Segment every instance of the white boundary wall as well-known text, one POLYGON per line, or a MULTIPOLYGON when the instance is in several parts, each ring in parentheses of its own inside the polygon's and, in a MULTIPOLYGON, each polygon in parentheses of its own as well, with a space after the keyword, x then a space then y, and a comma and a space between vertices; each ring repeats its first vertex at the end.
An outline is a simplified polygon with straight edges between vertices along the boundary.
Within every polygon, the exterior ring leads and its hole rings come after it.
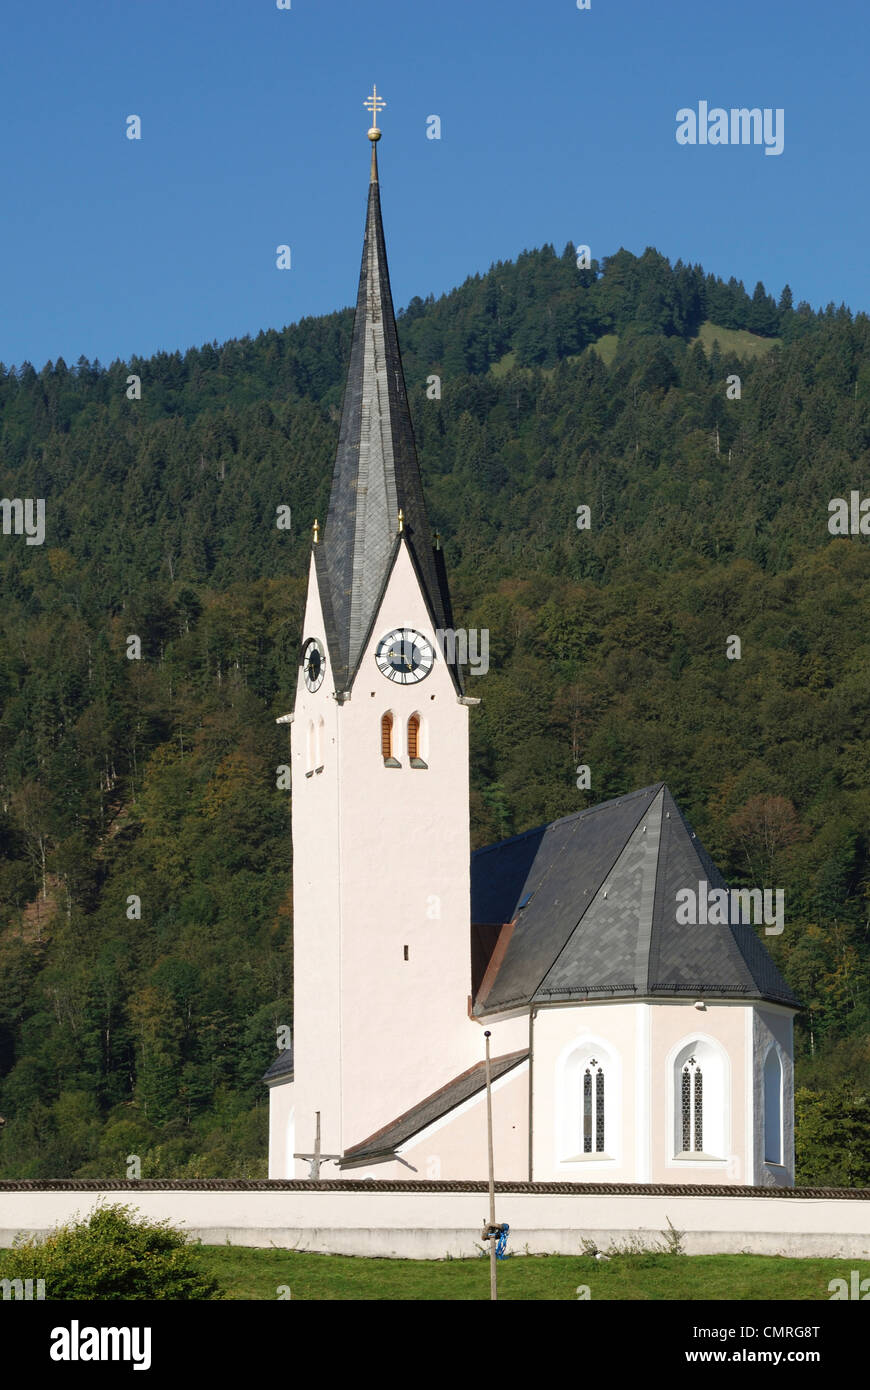
MULTIPOLYGON (((56 1225, 87 1214, 99 1203, 128 1203, 150 1219, 166 1219, 208 1244, 233 1244, 363 1256, 439 1258, 477 1255, 489 1204, 485 1191, 381 1190, 355 1185, 299 1189, 193 1190, 176 1184, 172 1190, 124 1189, 11 1190, 0 1187, 0 1246, 10 1245, 18 1232, 46 1232, 56 1225)), ((684 1235, 683 1246, 687 1254, 747 1252, 780 1255, 870 1259, 870 1196, 860 1198, 661 1194, 517 1192, 497 1192, 496 1219, 510 1224, 509 1248, 512 1252, 582 1254, 584 1237, 604 1249, 612 1242, 637 1241, 660 1245, 669 1220, 684 1235)))

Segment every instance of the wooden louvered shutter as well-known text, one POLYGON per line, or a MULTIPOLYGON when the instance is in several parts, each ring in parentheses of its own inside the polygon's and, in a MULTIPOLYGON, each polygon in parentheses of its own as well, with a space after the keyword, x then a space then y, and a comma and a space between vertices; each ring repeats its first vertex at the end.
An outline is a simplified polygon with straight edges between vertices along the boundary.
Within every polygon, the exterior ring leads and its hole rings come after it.
POLYGON ((415 759, 419 758, 419 741, 420 717, 415 714, 410 717, 408 723, 408 755, 410 759, 415 759))
POLYGON ((387 713, 382 716, 381 725, 381 737, 382 755, 384 759, 388 759, 392 757, 392 738, 393 720, 391 714, 387 713))

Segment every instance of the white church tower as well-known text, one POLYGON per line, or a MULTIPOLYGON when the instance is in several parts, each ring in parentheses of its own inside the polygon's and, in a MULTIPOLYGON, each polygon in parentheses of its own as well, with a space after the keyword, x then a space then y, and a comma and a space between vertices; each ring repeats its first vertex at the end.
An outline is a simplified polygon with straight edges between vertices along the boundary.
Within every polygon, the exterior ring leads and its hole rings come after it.
POLYGON ((369 196, 356 314, 329 508, 322 538, 315 522, 291 739, 294 924, 294 1043, 270 1065, 270 1177, 479 1180, 488 1172, 483 1030, 491 1032, 494 1151, 500 1179, 536 1182, 788 1186, 794 1183, 793 1019, 799 1003, 758 937, 750 910, 756 889, 732 893, 663 782, 654 783, 470 854, 468 704, 449 638, 453 622, 442 554, 427 519, 399 351, 381 219, 376 146, 381 133, 373 126, 369 196), (679 909, 687 894, 706 903, 709 889, 719 908, 689 924, 679 909))
MULTIPOLYGON (((316 1112, 320 1114, 322 1152, 338 1156, 479 1059, 482 1029, 467 1018, 470 990, 468 710, 460 673, 440 635, 453 624, 442 556, 427 519, 399 350, 381 218, 376 145, 381 133, 373 126, 368 207, 352 345, 329 508, 322 538, 315 523, 298 686, 291 733, 294 937, 293 1095, 284 1094, 273 1120, 286 1134, 273 1134, 288 1174, 290 1152, 313 1153, 316 1112)), ((296 1176, 308 1176, 309 1164, 297 1159, 296 1176)))

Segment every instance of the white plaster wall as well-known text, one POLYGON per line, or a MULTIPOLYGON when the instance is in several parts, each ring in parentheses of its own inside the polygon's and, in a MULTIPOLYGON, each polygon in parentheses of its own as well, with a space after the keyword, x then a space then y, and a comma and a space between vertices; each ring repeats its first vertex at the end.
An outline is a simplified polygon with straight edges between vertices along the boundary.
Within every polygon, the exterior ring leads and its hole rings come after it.
MULTIPOLYGON (((761 1143, 760 1116, 753 1090, 762 1086, 761 1071, 766 1041, 775 1035, 788 1059, 784 1112, 786 1119, 786 1154, 793 1155, 793 1078, 791 1068, 791 1012, 768 1006, 759 1012, 754 1005, 709 1000, 704 1011, 694 1009, 694 1002, 652 1000, 554 1006, 536 1012, 533 1028, 534 1181, 552 1180, 748 1184, 793 1182, 793 1157, 787 1169, 770 1170, 753 1151, 761 1143), (709 1158, 678 1159, 675 1141, 675 1059, 684 1045, 696 1038, 722 1058, 723 1093, 717 1118, 724 1137, 716 1146, 721 1151, 709 1158), (565 1141, 564 1106, 572 1084, 566 1070, 573 1050, 588 1043, 608 1062, 607 1081, 608 1128, 606 1156, 572 1157, 565 1141)), ((708 1086, 707 1105, 713 1101, 714 1091, 708 1086)))
POLYGON ((468 801, 468 708, 460 704, 448 671, 436 647, 434 632, 406 547, 401 547, 349 700, 338 711, 340 765, 342 1140, 344 1149, 360 1142, 478 1061, 482 1055, 480 1029, 467 1018, 470 987, 470 847, 468 801), (432 672, 423 681, 405 687, 382 677, 374 657, 381 636, 400 625, 423 632, 437 652, 432 672), (422 718, 428 769, 411 769, 407 753, 407 720, 416 711, 422 718), (381 754, 380 719, 388 709, 394 715, 394 755, 402 765, 397 769, 385 768, 381 754))
MULTIPOLYGON (((341 1152, 341 1082, 340 1059, 341 1025, 339 986, 340 964, 340 918, 338 760, 338 707, 333 697, 334 681, 327 651, 324 678, 317 692, 309 693, 300 674, 291 733, 293 875, 294 1014, 293 1019, 294 1075, 297 1152, 313 1152, 315 1135, 315 1111, 321 1111, 321 1151, 341 1152), (307 723, 323 718, 323 772, 307 776, 307 723)), ((303 638, 318 637, 326 652, 325 632, 314 565, 312 558, 303 638)), ((297 1160, 295 1176, 308 1177, 308 1164, 297 1160)), ((270 1105, 274 1104, 285 1087, 271 1088, 270 1105)))
POLYGON ((636 1164, 634 1116, 637 1080, 635 1057, 637 1022, 635 1002, 621 1002, 547 1007, 536 1012, 533 1027, 533 1177, 534 1181, 621 1182, 634 1181, 636 1164), (608 1063, 605 1085, 605 1104, 609 1109, 608 1154, 578 1158, 566 1143, 562 1114, 565 1095, 566 1066, 574 1049, 591 1045, 608 1063))
POLYGON ((654 1093, 659 1100, 652 1110, 652 1161, 650 1181, 676 1183, 752 1183, 748 1173, 747 1082, 746 1060, 747 1044, 747 1020, 751 1021, 752 1005, 709 1000, 704 1010, 695 1010, 693 1000, 655 1003, 651 1008, 652 1028, 650 1061, 654 1093), (724 1152, 708 1159, 676 1157, 674 1111, 681 1103, 674 1086, 674 1064, 677 1054, 693 1039, 706 1040, 712 1049, 723 1055, 725 1114, 720 1118, 724 1134, 724 1152))
MULTIPOLYGON (((357 1255, 426 1258, 477 1255, 487 1204, 486 1191, 380 1192, 365 1185, 341 1192, 324 1185, 321 1190, 145 1191, 132 1186, 128 1191, 0 1192, 0 1245, 9 1246, 17 1233, 43 1233, 62 1222, 88 1215, 100 1202, 128 1202, 152 1220, 167 1219, 208 1243, 285 1248, 357 1255)), ((518 1252, 581 1254, 585 1237, 605 1248, 612 1242, 638 1238, 649 1245, 661 1241, 669 1219, 683 1233, 686 1253, 752 1253, 870 1259, 870 1200, 721 1196, 496 1193, 496 1218, 511 1225, 509 1249, 518 1252)), ((828 1298, 827 1282, 822 1280, 818 1296, 828 1298)))
MULTIPOLYGON (((349 701, 337 704, 328 653, 324 681, 313 695, 300 679, 292 728, 294 888, 294 1048, 297 1150, 313 1150, 316 1111, 321 1111, 322 1151, 339 1153, 370 1136, 483 1057, 482 1030, 468 1019, 470 972, 468 773, 468 708, 461 705, 440 654, 429 677, 408 688, 386 680, 377 669, 374 655, 379 639, 392 628, 409 625, 425 634, 436 648, 432 625, 406 549, 402 546, 349 701), (306 778, 308 722, 324 718, 324 771, 306 778), (407 720, 413 712, 422 716, 421 739, 428 769, 412 769, 407 754, 407 720), (402 767, 385 768, 381 754, 380 721, 386 710, 394 715, 394 752, 402 767)), ((321 607, 312 563, 303 637, 325 639, 321 607)), ((307 1176, 307 1166, 298 1161, 295 1175, 307 1176)))
POLYGON ((299 1148, 295 1145, 294 1118, 294 1098, 295 1086, 293 1081, 271 1083, 269 1087, 269 1178, 274 1179, 294 1178, 295 1174, 295 1161, 292 1154, 299 1148))

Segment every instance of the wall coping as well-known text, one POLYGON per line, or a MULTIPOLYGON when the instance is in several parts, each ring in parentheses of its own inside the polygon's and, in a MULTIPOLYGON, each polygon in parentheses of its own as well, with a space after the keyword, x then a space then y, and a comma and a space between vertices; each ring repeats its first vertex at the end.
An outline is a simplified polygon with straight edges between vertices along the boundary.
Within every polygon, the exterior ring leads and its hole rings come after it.
MULTIPOLYGON (((485 1181, 426 1181, 326 1179, 320 1181, 281 1179, 243 1180, 196 1179, 128 1180, 68 1179, 0 1180, 0 1193, 29 1192, 135 1193, 152 1192, 228 1192, 355 1193, 486 1193, 489 1187, 485 1181)), ((504 1182, 495 1182, 495 1190, 500 1193, 572 1196, 667 1196, 817 1200, 870 1201, 870 1188, 774 1187, 728 1185, 543 1182, 504 1182)))

